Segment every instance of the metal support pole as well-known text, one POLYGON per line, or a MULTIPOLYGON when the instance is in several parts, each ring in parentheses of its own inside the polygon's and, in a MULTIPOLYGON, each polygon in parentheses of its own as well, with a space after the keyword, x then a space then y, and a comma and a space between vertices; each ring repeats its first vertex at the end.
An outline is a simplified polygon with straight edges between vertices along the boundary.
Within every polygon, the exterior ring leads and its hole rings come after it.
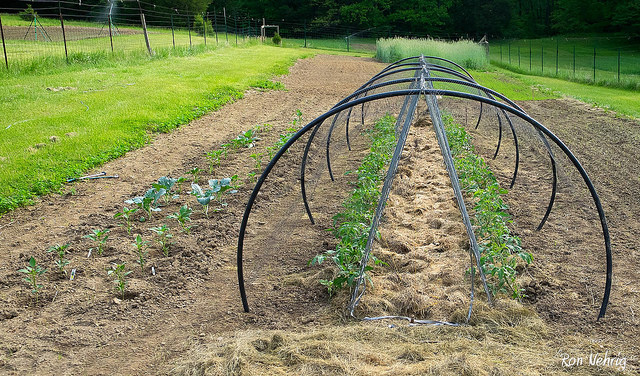
POLYGON ((541 68, 543 74, 544 72, 544 45, 541 45, 541 68))
POLYGON ((530 54, 529 55, 529 70, 531 73, 532 67, 532 43, 530 39, 529 48, 530 46, 529 50, 530 54))
POLYGON ((112 34, 112 21, 111 14, 108 15, 109 30, 110 44, 112 52, 113 55, 114 51, 114 50, 112 34))
POLYGON ((618 63, 617 70, 618 76, 617 74, 618 82, 620 82, 621 62, 621 51, 619 47, 618 52, 618 63))
POLYGON ((573 49, 573 76, 575 79, 576 69, 576 48, 574 44, 573 49))
POLYGON ((208 14, 205 15, 207 16, 203 16, 203 28, 204 42, 205 46, 207 45, 207 41, 206 28, 208 20, 208 14))
POLYGON ((237 20, 237 16, 234 16, 234 30, 236 42, 236 47, 238 44, 238 37, 237 20))
POLYGON ((595 84, 596 78, 596 48, 594 45, 593 60, 593 81, 595 84))
POLYGON ((225 29, 225 34, 226 42, 228 45, 228 31, 227 22, 226 11, 226 7, 223 7, 223 13, 225 29))
POLYGON ((4 32, 3 30, 1 16, 0 17, 0 35, 2 40, 3 48, 4 53, 5 63, 7 70, 9 69, 8 62, 6 47, 5 42, 4 32))
POLYGON ((151 48, 149 39, 147 31, 146 22, 144 14, 142 10, 141 5, 139 0, 137 0, 137 1, 139 8, 142 26, 146 44, 148 51, 151 56, 153 55, 153 52, 151 48))
POLYGON ((520 69, 521 65, 521 59, 520 46, 518 46, 518 66, 520 69))
POLYGON ((217 18, 217 14, 215 8, 214 9, 214 28, 216 40, 216 44, 217 46, 219 42, 218 41, 217 18))
POLYGON ((304 22, 304 47, 307 48, 307 28, 306 19, 304 22))
POLYGON ((559 50, 560 38, 556 38, 556 77, 558 74, 558 54, 559 50))
POLYGON ((503 56, 502 49, 502 45, 500 45, 500 61, 503 62, 503 56))
POLYGON ((67 63, 69 63, 68 56, 68 50, 67 46, 66 35, 64 26, 64 22, 61 10, 61 6, 60 1, 58 1, 59 13, 63 38, 63 40, 65 51, 65 56, 67 63))
POLYGON ((508 45, 508 52, 509 56, 508 61, 509 61, 509 65, 511 65, 511 42, 509 42, 508 45))
POLYGON ((189 38, 189 42, 190 48, 192 48, 192 44, 191 27, 191 23, 190 18, 188 12, 187 15, 188 30, 189 38))
POLYGON ((173 14, 171 14, 171 25, 172 37, 173 47, 175 50, 175 38, 174 27, 173 14))

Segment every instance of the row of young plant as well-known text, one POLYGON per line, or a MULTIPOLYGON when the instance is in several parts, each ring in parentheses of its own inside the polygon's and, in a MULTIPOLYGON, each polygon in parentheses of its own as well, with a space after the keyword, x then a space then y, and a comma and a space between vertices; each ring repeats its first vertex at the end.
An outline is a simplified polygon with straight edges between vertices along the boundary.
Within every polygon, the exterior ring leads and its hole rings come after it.
MULTIPOLYGON (((113 216, 129 235, 133 233, 137 223, 150 223, 161 209, 179 198, 182 191, 182 186, 188 179, 184 177, 174 178, 163 176, 142 195, 126 200, 122 210, 113 216)), ((208 180, 208 188, 198 185, 202 171, 198 166, 188 171, 191 176, 191 193, 202 207, 202 211, 205 217, 209 217, 210 205, 215 204, 213 212, 223 211, 226 206, 225 195, 235 193, 242 183, 236 174, 228 178, 208 180)), ((224 144, 219 149, 206 153, 210 174, 214 173, 215 168, 220 166, 222 160, 235 150, 254 147, 255 143, 260 140, 260 135, 273 127, 268 124, 256 126, 224 144)), ((27 265, 17 272, 26 274, 25 280, 29 285, 37 303, 39 293, 43 287, 42 281, 47 269, 38 263, 32 256, 27 265)), ((163 255, 168 258, 174 236, 168 224, 162 223, 148 229, 155 235, 154 239, 163 255)), ((128 270, 125 262, 113 264, 106 274, 113 278, 116 290, 124 297, 128 283, 127 279, 132 270, 128 270)), ((71 263, 67 254, 71 244, 56 244, 46 251, 55 255, 55 266, 61 275, 68 276, 67 268, 71 263)), ((265 148, 270 159, 296 132, 302 123, 302 113, 298 109, 290 126, 274 145, 265 148)), ((101 257, 106 247, 110 230, 99 228, 84 236, 95 244, 88 252, 88 258, 95 254, 101 257)), ((175 220, 181 232, 189 235, 191 228, 189 224, 193 210, 188 204, 180 205, 179 210, 166 216, 166 219, 175 220)), ((133 246, 136 252, 137 261, 144 275, 144 268, 148 261, 148 249, 151 242, 146 240, 138 233, 134 238, 133 246)), ((247 177, 249 181, 255 180, 261 171, 263 153, 255 153, 250 156, 255 162, 247 177)), ((70 279, 75 278, 75 269, 72 269, 70 279)))
POLYGON ((470 143, 471 137, 462 126, 454 120, 452 116, 445 114, 443 118, 450 147, 463 191, 471 196, 473 203, 473 212, 472 221, 479 244, 481 256, 481 265, 488 278, 488 284, 493 295, 504 293, 518 299, 523 298, 523 292, 516 280, 517 273, 516 268, 521 259, 528 265, 532 262, 533 258, 532 254, 522 249, 520 239, 516 236, 512 235, 507 225, 511 221, 510 216, 507 212, 508 207, 500 197, 507 193, 506 189, 500 187, 494 175, 489 169, 485 161, 479 156, 475 154, 473 147, 470 143))
MULTIPOLYGON (((321 264, 327 259, 331 260, 337 269, 332 279, 320 280, 321 284, 327 287, 330 296, 344 287, 354 287, 360 274, 361 264, 373 218, 380 195, 380 187, 385 175, 385 168, 391 160, 396 141, 395 132, 395 118, 387 114, 377 122, 369 133, 372 139, 372 145, 368 154, 357 171, 357 180, 354 184, 356 188, 343 204, 344 210, 333 217, 333 225, 330 230, 339 241, 335 249, 315 256, 310 262, 311 265, 321 264)), ((370 280, 366 272, 371 271, 374 267, 368 264, 365 268, 365 278, 370 280)), ((383 263, 371 255, 374 266, 383 263)))

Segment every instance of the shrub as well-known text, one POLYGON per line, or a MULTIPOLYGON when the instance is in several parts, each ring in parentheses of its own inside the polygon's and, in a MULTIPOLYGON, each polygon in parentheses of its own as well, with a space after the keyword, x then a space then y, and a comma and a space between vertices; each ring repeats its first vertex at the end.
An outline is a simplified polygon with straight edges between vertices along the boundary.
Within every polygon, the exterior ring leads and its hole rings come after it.
POLYGON ((27 21, 31 21, 37 16, 37 12, 32 8, 31 4, 27 4, 27 8, 24 10, 18 13, 19 17, 23 20, 27 21))
POLYGON ((273 37, 272 38, 272 42, 276 45, 281 45, 282 41, 282 39, 279 33, 275 33, 273 37))
POLYGON ((206 26, 206 34, 208 35, 212 35, 214 34, 214 30, 213 28, 210 20, 207 20, 206 25, 205 27, 205 21, 202 15, 198 14, 194 16, 194 20, 193 25, 195 31, 200 35, 204 35, 205 28, 206 26))

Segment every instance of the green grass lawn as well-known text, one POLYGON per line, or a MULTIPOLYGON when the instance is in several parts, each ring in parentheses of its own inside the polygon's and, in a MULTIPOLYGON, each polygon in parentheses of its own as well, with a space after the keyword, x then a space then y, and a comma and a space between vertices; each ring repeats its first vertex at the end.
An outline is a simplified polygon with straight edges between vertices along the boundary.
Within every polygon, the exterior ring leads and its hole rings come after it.
POLYGON ((86 170, 141 146, 150 139, 151 132, 159 130, 166 131, 242 96, 243 91, 277 74, 283 74, 295 60, 312 53, 304 50, 254 45, 249 48, 221 48, 191 56, 158 58, 133 58, 120 61, 108 60, 91 65, 75 64, 32 74, 4 74, 0 80, 0 213, 29 202, 32 197, 59 189, 67 177, 80 175, 86 170))
POLYGON ((640 119, 640 95, 636 92, 629 90, 606 87, 577 83, 555 78, 526 75, 511 72, 497 67, 495 70, 482 72, 478 71, 471 72, 480 84, 499 92, 514 100, 538 100, 563 97, 564 96, 575 98, 584 102, 631 117, 640 119))

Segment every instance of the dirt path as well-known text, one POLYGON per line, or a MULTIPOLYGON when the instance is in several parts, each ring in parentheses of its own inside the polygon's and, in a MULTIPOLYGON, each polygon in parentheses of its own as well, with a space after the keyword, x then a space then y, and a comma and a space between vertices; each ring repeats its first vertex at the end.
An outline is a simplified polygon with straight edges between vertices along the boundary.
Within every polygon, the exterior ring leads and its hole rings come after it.
MULTIPOLYGON (((316 117, 359 86, 384 66, 372 60, 330 56, 318 56, 297 63, 283 80, 288 91, 270 92, 250 92, 241 100, 167 135, 158 135, 150 145, 104 165, 100 170, 119 175, 120 179, 75 183, 63 195, 47 197, 33 206, 17 210, 0 220, 0 355, 0 369, 9 374, 48 374, 64 372, 71 374, 157 374, 161 365, 199 342, 215 340, 217 334, 257 323, 267 327, 286 327, 323 320, 323 313, 329 308, 321 288, 301 289, 296 281, 288 283, 280 277, 297 274, 322 247, 326 223, 313 227, 308 225, 298 197, 272 207, 269 200, 297 188, 297 179, 289 174, 300 151, 293 151, 269 183, 274 182, 260 198, 250 226, 246 258, 248 291, 253 314, 242 314, 237 288, 235 264, 236 239, 244 204, 252 187, 248 179, 236 195, 230 196, 227 210, 205 218, 194 199, 184 194, 150 222, 137 224, 131 236, 111 217, 122 209, 124 200, 143 193, 161 176, 187 176, 186 172, 197 165, 208 173, 204 154, 255 125, 269 123, 274 128, 257 143, 256 147, 231 154, 213 176, 205 172, 201 181, 238 174, 244 181, 254 162, 249 155, 273 144, 289 125, 297 108, 307 120, 316 117), (143 273, 134 261, 133 234, 140 233, 147 241, 152 239, 149 227, 169 224, 176 239, 168 257, 163 257, 155 245, 150 248, 149 261, 143 273), (32 256, 49 268, 37 306, 32 308, 32 298, 18 270, 32 256), (69 258, 78 275, 73 282, 59 276, 53 267, 53 255, 45 253, 49 245, 71 243, 69 258), (106 272, 111 264, 126 262, 132 271, 128 294, 124 300, 118 300, 106 272), (181 234, 174 222, 161 219, 187 201, 194 210, 192 235, 181 234), (90 241, 82 237, 95 228, 110 228, 110 238, 103 256, 87 258, 90 241), (251 239, 258 224, 260 237, 251 239), (152 265, 157 275, 150 275, 152 265)), ((334 202, 333 207, 317 207, 319 219, 335 210, 346 193, 344 189, 314 189, 314 175, 311 171, 310 185, 315 203, 334 202)), ((347 170, 337 160, 336 170, 347 170)), ((345 161, 358 157, 359 153, 352 153, 345 161)), ((357 139, 353 145, 367 146, 357 139)))

